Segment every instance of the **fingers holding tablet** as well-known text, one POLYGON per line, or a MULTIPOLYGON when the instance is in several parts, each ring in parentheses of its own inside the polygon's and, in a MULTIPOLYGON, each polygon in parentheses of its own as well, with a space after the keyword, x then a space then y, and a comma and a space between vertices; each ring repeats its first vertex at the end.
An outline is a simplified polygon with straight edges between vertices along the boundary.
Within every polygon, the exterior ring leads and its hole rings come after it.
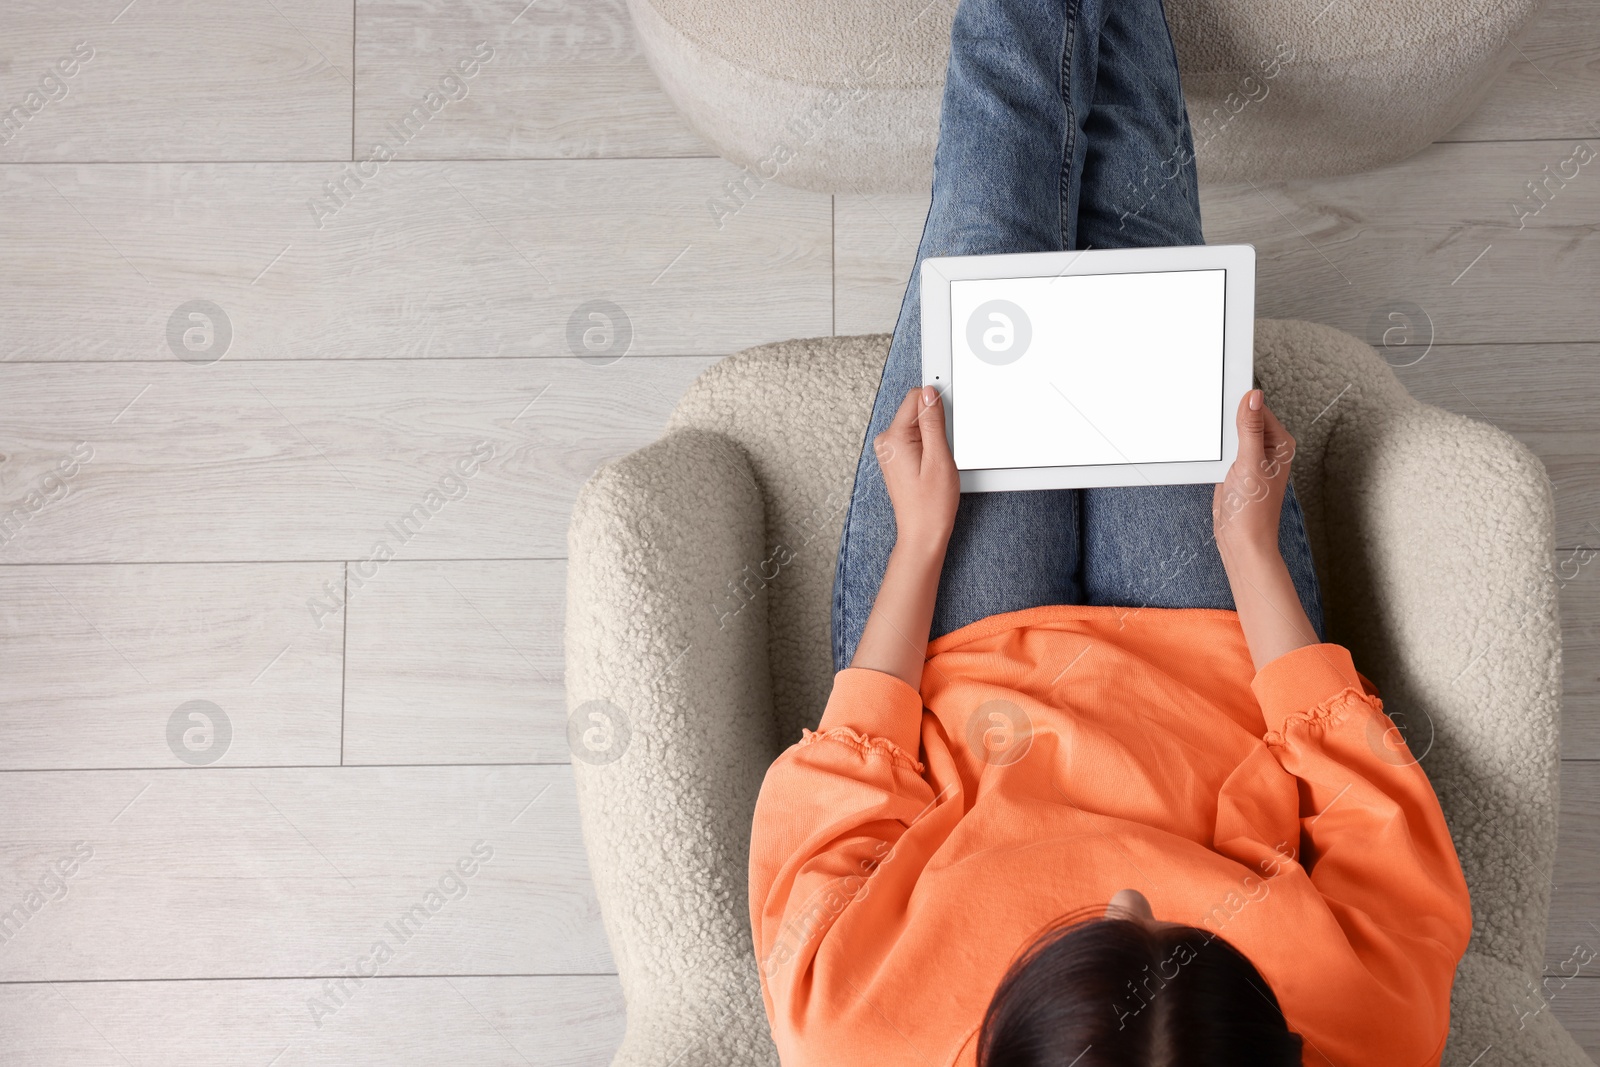
POLYGON ((873 447, 894 509, 899 541, 911 547, 942 551, 950 535, 961 488, 946 435, 944 403, 937 390, 930 385, 910 389, 887 429, 874 438, 873 447))
POLYGON ((1236 414, 1238 454, 1222 482, 1217 483, 1213 501, 1213 521, 1219 550, 1227 557, 1231 552, 1246 551, 1251 552, 1276 551, 1280 516, 1295 448, 1295 440, 1265 403, 1263 391, 1251 388, 1241 399, 1236 414))

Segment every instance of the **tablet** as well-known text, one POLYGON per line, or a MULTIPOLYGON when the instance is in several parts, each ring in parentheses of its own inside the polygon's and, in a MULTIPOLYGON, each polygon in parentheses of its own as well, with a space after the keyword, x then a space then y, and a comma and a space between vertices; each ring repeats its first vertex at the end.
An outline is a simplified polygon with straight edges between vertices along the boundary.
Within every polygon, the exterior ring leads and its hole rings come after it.
POLYGON ((946 402, 946 429, 964 492, 1221 482, 1237 452, 1236 406, 1252 385, 1255 251, 1252 245, 1216 245, 926 258, 921 267, 923 382, 938 387, 946 402))

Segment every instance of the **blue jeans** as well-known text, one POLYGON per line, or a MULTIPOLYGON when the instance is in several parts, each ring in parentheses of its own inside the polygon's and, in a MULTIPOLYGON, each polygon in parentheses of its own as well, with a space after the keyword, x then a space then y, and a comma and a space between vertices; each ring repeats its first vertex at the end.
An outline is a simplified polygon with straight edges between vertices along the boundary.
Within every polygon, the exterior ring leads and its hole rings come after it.
MULTIPOLYGON (((1173 46, 1160 0, 961 0, 954 20, 930 208, 864 440, 837 562, 832 623, 834 668, 849 665, 876 597, 896 535, 893 512, 870 442, 886 427, 909 389, 921 383, 919 266, 924 257, 1124 247, 1203 244, 1192 142, 1173 46)), ((1234 608, 1232 594, 1213 536, 1211 484, 963 494, 938 589, 932 632, 936 637, 993 614, 1052 604, 1234 608)), ((1279 546, 1317 635, 1324 635, 1320 598, 1300 508, 1291 484, 1282 511, 1279 546)))

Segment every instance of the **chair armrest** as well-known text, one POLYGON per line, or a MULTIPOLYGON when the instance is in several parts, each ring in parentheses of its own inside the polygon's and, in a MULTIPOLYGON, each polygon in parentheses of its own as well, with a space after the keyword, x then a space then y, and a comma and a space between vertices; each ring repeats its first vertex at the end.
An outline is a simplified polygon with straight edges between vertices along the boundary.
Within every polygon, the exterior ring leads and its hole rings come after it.
POLYGON ((1391 407, 1351 404, 1330 438, 1323 466, 1329 569, 1338 579, 1329 613, 1404 733, 1440 798, 1473 896, 1474 948, 1535 978, 1542 969, 1557 831, 1562 642, 1553 570, 1553 494, 1543 465, 1523 444, 1493 426, 1413 401, 1391 407))
POLYGON ((1451 1031, 1442 1063, 1447 1067, 1593 1067, 1594 1063, 1557 1019, 1554 1011, 1566 998, 1574 999, 1588 995, 1586 989, 1564 989, 1562 976, 1551 976, 1541 988, 1516 968, 1470 949, 1459 965, 1452 993, 1451 1031))
POLYGON ((764 558, 764 505, 742 450, 719 434, 685 428, 598 470, 581 490, 570 525, 565 646, 569 732, 586 852, 627 1005, 627 1030, 613 1065, 777 1064, 761 1000, 750 930, 746 871, 752 814, 763 776, 778 750, 768 663, 766 594, 747 574, 764 558))

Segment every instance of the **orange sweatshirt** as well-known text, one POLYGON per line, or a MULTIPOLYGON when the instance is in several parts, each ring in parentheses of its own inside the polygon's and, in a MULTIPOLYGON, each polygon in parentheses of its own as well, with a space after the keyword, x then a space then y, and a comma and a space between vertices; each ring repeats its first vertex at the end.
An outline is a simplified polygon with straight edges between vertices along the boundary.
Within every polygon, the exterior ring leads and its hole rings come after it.
POLYGON ((1158 918, 1213 930, 1240 950, 1272 985, 1292 1029, 1304 1037, 1305 1065, 1422 1067, 1439 1063, 1447 1033, 1452 980, 1473 925, 1467 885, 1434 792, 1345 648, 1326 643, 1295 650, 1256 672, 1234 611, 1062 605, 991 616, 931 642, 919 693, 894 676, 858 667, 839 671, 822 722, 770 766, 756 806, 750 853, 751 916, 766 1011, 786 1067, 974 1065, 977 1030, 998 982, 1016 955, 1063 915, 1099 914, 1123 887, 1141 890, 1158 918))

